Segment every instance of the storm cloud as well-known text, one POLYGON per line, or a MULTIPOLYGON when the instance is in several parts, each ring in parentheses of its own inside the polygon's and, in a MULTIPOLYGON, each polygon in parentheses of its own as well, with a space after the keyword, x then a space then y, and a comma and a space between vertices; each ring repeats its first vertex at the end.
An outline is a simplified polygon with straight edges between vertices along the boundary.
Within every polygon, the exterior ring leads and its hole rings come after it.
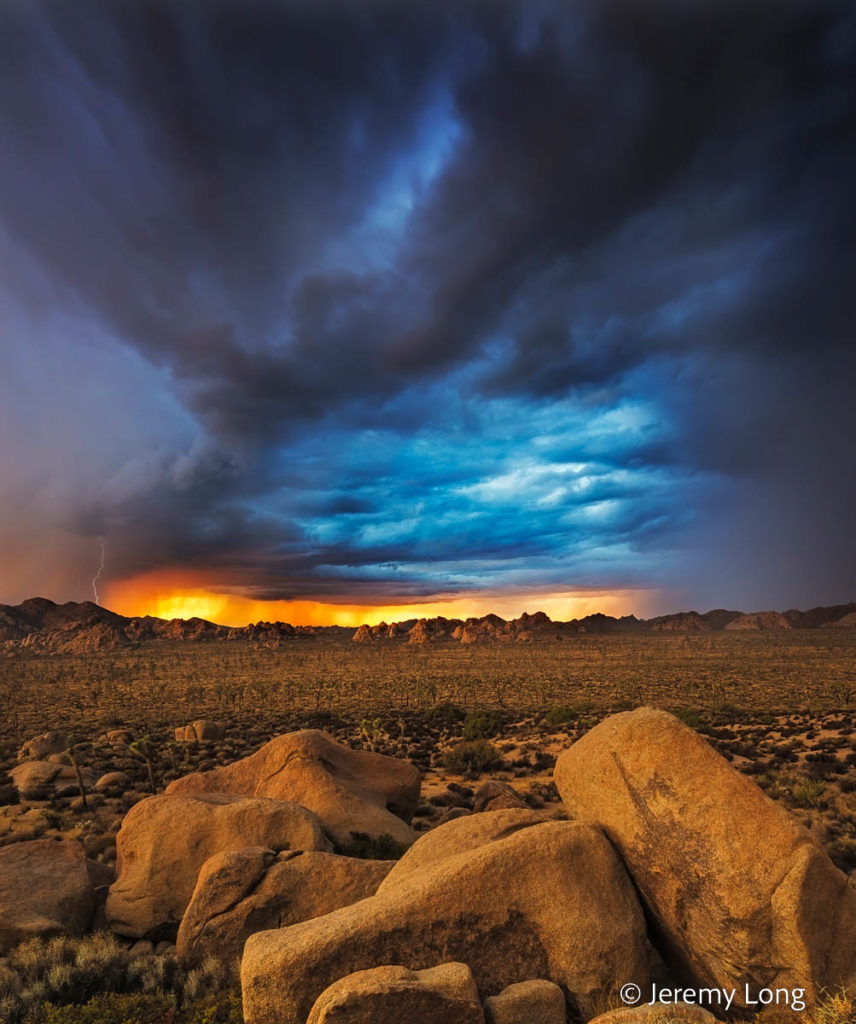
POLYGON ((108 573, 119 579, 162 568, 211 572, 221 587, 256 597, 378 602, 478 590, 652 588, 696 605, 783 606, 852 600, 856 583, 854 418, 856 290, 856 15, 850 3, 531 2, 102 2, 5 4, 0 12, 0 432, 3 601, 31 596, 80 597, 101 536, 109 541, 108 573))

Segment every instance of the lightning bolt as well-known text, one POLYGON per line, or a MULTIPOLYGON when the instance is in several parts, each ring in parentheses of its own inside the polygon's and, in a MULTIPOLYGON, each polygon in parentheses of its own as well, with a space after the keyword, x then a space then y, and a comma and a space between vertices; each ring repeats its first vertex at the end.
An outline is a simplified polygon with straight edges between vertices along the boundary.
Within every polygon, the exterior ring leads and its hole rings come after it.
POLYGON ((100 559, 97 571, 92 580, 92 588, 96 605, 100 603, 97 586, 98 581, 104 571, 107 548, 107 543, 105 538, 99 536, 100 548, 100 559))

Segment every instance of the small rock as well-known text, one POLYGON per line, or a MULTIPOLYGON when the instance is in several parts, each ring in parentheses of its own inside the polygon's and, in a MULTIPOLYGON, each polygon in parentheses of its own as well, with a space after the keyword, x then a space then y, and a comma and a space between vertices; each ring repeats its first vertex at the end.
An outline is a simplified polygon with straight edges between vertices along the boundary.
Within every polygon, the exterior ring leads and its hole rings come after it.
MULTIPOLYGON (((84 799, 78 795, 71 802, 69 806, 72 811, 78 812, 94 808, 103 804, 104 798, 101 793, 91 792, 86 795, 84 807, 84 799)), ((74 792, 80 792, 75 788, 74 792)))
POLYGON ((134 735, 132 731, 127 729, 114 729, 106 732, 99 737, 99 743, 105 743, 114 746, 127 746, 133 741, 134 735))
MULTIPOLYGON (((77 774, 72 765, 58 764, 49 761, 28 761, 18 765, 10 774, 20 800, 37 800, 48 799, 52 796, 69 796, 79 793, 77 774)), ((97 777, 93 771, 87 767, 82 767, 81 772, 87 790, 94 785, 97 777)))
POLYGON ((471 816, 472 812, 468 809, 460 807, 453 807, 445 811, 438 820, 437 824, 442 825, 459 818, 471 816))
POLYGON ((565 999, 561 988, 552 982, 541 979, 533 979, 510 985, 497 995, 487 999, 485 1003, 486 1018, 489 1024, 565 1024, 566 1018, 565 999))
POLYGON ((97 781, 94 788, 99 791, 111 791, 122 792, 131 784, 131 780, 127 774, 121 771, 112 771, 101 776, 97 781))
POLYGON ((438 966, 414 972, 402 966, 381 966, 351 974, 334 983, 319 996, 310 1013, 307 1024, 390 1024, 417 1022, 421 1024, 484 1024, 484 1017, 474 979, 469 968, 461 963, 445 963, 438 966))
POLYGON ((678 1002, 668 1004, 656 1003, 630 1007, 621 1007, 602 1014, 591 1020, 588 1024, 673 1024, 685 1024, 717 1024, 717 1018, 707 1010, 697 1005, 678 1002))
POLYGON ((488 780, 475 793, 473 800, 473 812, 479 812, 513 808, 528 808, 527 804, 509 784, 500 780, 488 780))
POLYGON ((143 939, 140 939, 132 944, 129 951, 132 956, 153 954, 154 950, 154 945, 152 941, 143 939))

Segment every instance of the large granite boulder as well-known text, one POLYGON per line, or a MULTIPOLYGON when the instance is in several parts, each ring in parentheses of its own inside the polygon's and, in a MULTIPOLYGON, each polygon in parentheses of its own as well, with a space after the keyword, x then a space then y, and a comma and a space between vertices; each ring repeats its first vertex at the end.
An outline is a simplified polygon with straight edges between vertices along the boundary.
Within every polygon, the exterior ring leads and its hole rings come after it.
MULTIPOLYGON (((429 863, 353 906, 283 929, 256 933, 247 940, 241 966, 246 1024, 302 1024, 323 989, 346 975, 382 964, 397 963, 415 971, 450 961, 467 962, 483 995, 496 994, 512 983, 540 976, 562 985, 582 1012, 590 1015, 619 978, 647 984, 648 973, 644 919, 632 885, 615 852, 598 828, 574 822, 552 821, 531 825, 502 838, 429 863)), ((470 822, 464 819, 440 827, 450 829, 470 822)))
POLYGON ((743 1005, 746 984, 752 997, 762 987, 806 988, 812 993, 856 981, 856 895, 812 835, 784 808, 770 800, 750 779, 736 771, 696 732, 665 712, 645 708, 609 717, 558 757, 554 779, 570 813, 600 825, 618 850, 637 887, 655 929, 654 941, 682 980, 698 985, 738 990, 735 1005, 743 1005))
POLYGON ((57 935, 80 936, 88 928, 95 909, 95 899, 83 847, 75 841, 44 838, 0 847, 0 954, 29 938, 57 935))
POLYGON ((418 802, 421 779, 419 771, 409 762, 370 752, 350 749, 319 730, 302 730, 275 738, 251 756, 209 772, 192 774, 176 780, 167 787, 166 793, 209 793, 214 792, 266 797, 300 804, 316 813, 337 844, 349 844, 355 833, 377 838, 385 834, 408 846, 416 839, 416 833, 408 826, 418 802))
POLYGON ((193 894, 178 931, 177 948, 180 955, 187 956, 211 953, 222 959, 240 958, 248 935, 258 931, 283 927, 326 914, 372 895, 393 866, 393 862, 350 858, 319 851, 287 851, 277 854, 269 849, 254 847, 215 854, 201 867, 193 894))
POLYGON ((119 934, 138 938, 173 939, 194 890, 200 868, 214 854, 255 845, 276 850, 326 850, 330 848, 317 817, 301 806, 276 800, 215 794, 166 794, 149 797, 130 808, 117 837, 117 878, 107 899, 106 912, 110 927, 119 934))

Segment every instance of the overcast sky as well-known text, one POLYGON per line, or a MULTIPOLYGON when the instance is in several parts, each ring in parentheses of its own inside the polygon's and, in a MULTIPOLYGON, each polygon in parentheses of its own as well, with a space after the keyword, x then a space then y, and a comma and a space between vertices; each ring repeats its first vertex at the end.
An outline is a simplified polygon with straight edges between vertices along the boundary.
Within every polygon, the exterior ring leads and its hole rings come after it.
POLYGON ((851 2, 420 2, 219 2, 215 0, 8 2, 0 7, 0 601, 87 598, 105 538, 104 584, 168 570, 255 598, 389 604, 451 594, 628 590, 656 593, 661 607, 794 607, 856 599, 856 248, 856 8, 851 2))

